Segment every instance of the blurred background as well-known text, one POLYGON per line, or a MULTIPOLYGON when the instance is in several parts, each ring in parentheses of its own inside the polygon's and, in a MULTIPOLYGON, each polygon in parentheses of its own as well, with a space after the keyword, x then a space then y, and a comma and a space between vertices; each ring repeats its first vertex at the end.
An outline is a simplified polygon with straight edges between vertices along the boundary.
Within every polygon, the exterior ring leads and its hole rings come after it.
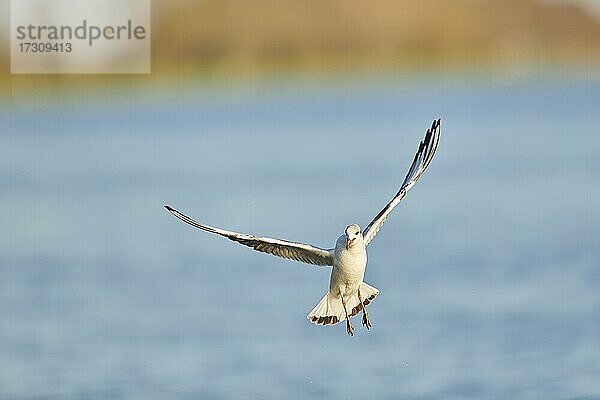
MULTIPOLYGON (((7 34, 0 37, 0 399, 214 399, 259 398, 555 399, 600 398, 600 213, 597 205, 600 194, 600 4, 594 0, 428 0, 418 1, 283 0, 153 1, 151 75, 10 75, 7 34), (316 327, 304 318, 327 290, 329 270, 271 257, 187 227, 161 208, 165 202, 210 225, 330 247, 350 222, 365 226, 397 190, 425 131, 437 117, 443 118, 439 155, 370 246, 366 281, 382 291, 369 308, 374 330, 348 337, 343 326, 316 327)), ((3 0, 0 26, 7 33, 9 8, 3 0)))

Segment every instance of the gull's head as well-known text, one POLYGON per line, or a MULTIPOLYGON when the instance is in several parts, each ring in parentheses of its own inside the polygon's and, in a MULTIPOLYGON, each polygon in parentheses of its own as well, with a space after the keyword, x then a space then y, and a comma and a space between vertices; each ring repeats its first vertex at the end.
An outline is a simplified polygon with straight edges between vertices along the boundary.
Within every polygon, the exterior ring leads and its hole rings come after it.
POLYGON ((356 224, 352 224, 352 225, 347 226, 345 230, 346 242, 346 249, 350 249, 356 242, 360 240, 361 236, 361 231, 360 227, 356 224))

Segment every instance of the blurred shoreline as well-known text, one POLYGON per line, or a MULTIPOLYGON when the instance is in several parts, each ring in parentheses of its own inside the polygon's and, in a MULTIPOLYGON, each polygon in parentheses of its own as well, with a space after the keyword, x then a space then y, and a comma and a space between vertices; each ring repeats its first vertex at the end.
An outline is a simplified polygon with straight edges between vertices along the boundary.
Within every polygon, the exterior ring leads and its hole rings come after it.
POLYGON ((126 87, 155 87, 200 82, 207 85, 254 85, 279 79, 344 79, 355 76, 398 76, 417 77, 426 75, 459 76, 472 74, 511 79, 535 75, 600 76, 600 19, 588 9, 575 3, 545 2, 530 0, 425 0, 420 2, 375 0, 367 6, 347 0, 312 1, 300 0, 255 0, 247 2, 228 0, 205 0, 196 2, 175 2, 168 6, 155 4, 152 33, 152 73, 148 75, 11 75, 8 54, 0 55, 0 94, 4 97, 48 91, 79 89, 110 90, 126 87))
POLYGON ((306 92, 321 93, 324 97, 357 91, 367 93, 387 88, 391 91, 432 90, 439 91, 456 90, 475 91, 487 88, 515 88, 525 85, 536 87, 598 87, 600 83, 600 74, 591 74, 586 71, 566 71, 560 69, 531 74, 482 71, 405 73, 397 71, 386 73, 369 73, 361 72, 342 74, 282 74, 257 77, 236 77, 232 79, 210 79, 200 76, 172 79, 165 79, 161 81, 123 76, 104 82, 102 77, 80 75, 77 79, 61 83, 41 77, 35 84, 28 78, 15 82, 6 96, 0 96, 0 113, 12 113, 19 110, 29 112, 44 110, 65 110, 67 106, 75 111, 97 106, 108 107, 106 111, 124 106, 128 107, 133 103, 143 105, 176 103, 185 99, 190 102, 201 104, 220 104, 237 103, 242 99, 285 94, 292 97, 301 96, 306 92))

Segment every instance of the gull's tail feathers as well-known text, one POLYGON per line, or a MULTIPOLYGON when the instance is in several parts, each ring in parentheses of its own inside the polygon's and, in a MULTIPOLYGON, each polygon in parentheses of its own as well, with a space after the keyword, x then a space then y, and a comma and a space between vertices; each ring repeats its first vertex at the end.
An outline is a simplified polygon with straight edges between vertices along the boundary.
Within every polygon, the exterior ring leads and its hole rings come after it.
MULTIPOLYGON (((308 320, 312 323, 320 325, 334 325, 345 320, 346 316, 340 297, 336 297, 329 291, 307 316, 308 320)), ((361 295, 365 306, 371 303, 379 293, 379 290, 363 282, 360 286, 361 295)), ((355 316, 363 310, 357 293, 346 300, 347 310, 350 317, 355 316)))

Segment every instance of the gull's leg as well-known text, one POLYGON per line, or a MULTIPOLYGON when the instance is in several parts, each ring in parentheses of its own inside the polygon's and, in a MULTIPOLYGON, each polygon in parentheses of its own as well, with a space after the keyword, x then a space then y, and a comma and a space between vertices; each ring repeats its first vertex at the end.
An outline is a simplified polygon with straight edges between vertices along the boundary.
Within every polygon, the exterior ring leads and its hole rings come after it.
POLYGON ((347 311, 346 303, 342 294, 340 292, 341 299, 345 313, 347 325, 347 333, 352 336, 353 336, 354 328, 350 321, 347 311))
POLYGON ((363 302, 362 295, 361 297, 360 289, 358 289, 358 296, 363 312, 362 323, 366 328, 368 331, 372 327, 366 308, 366 307, 363 302))

